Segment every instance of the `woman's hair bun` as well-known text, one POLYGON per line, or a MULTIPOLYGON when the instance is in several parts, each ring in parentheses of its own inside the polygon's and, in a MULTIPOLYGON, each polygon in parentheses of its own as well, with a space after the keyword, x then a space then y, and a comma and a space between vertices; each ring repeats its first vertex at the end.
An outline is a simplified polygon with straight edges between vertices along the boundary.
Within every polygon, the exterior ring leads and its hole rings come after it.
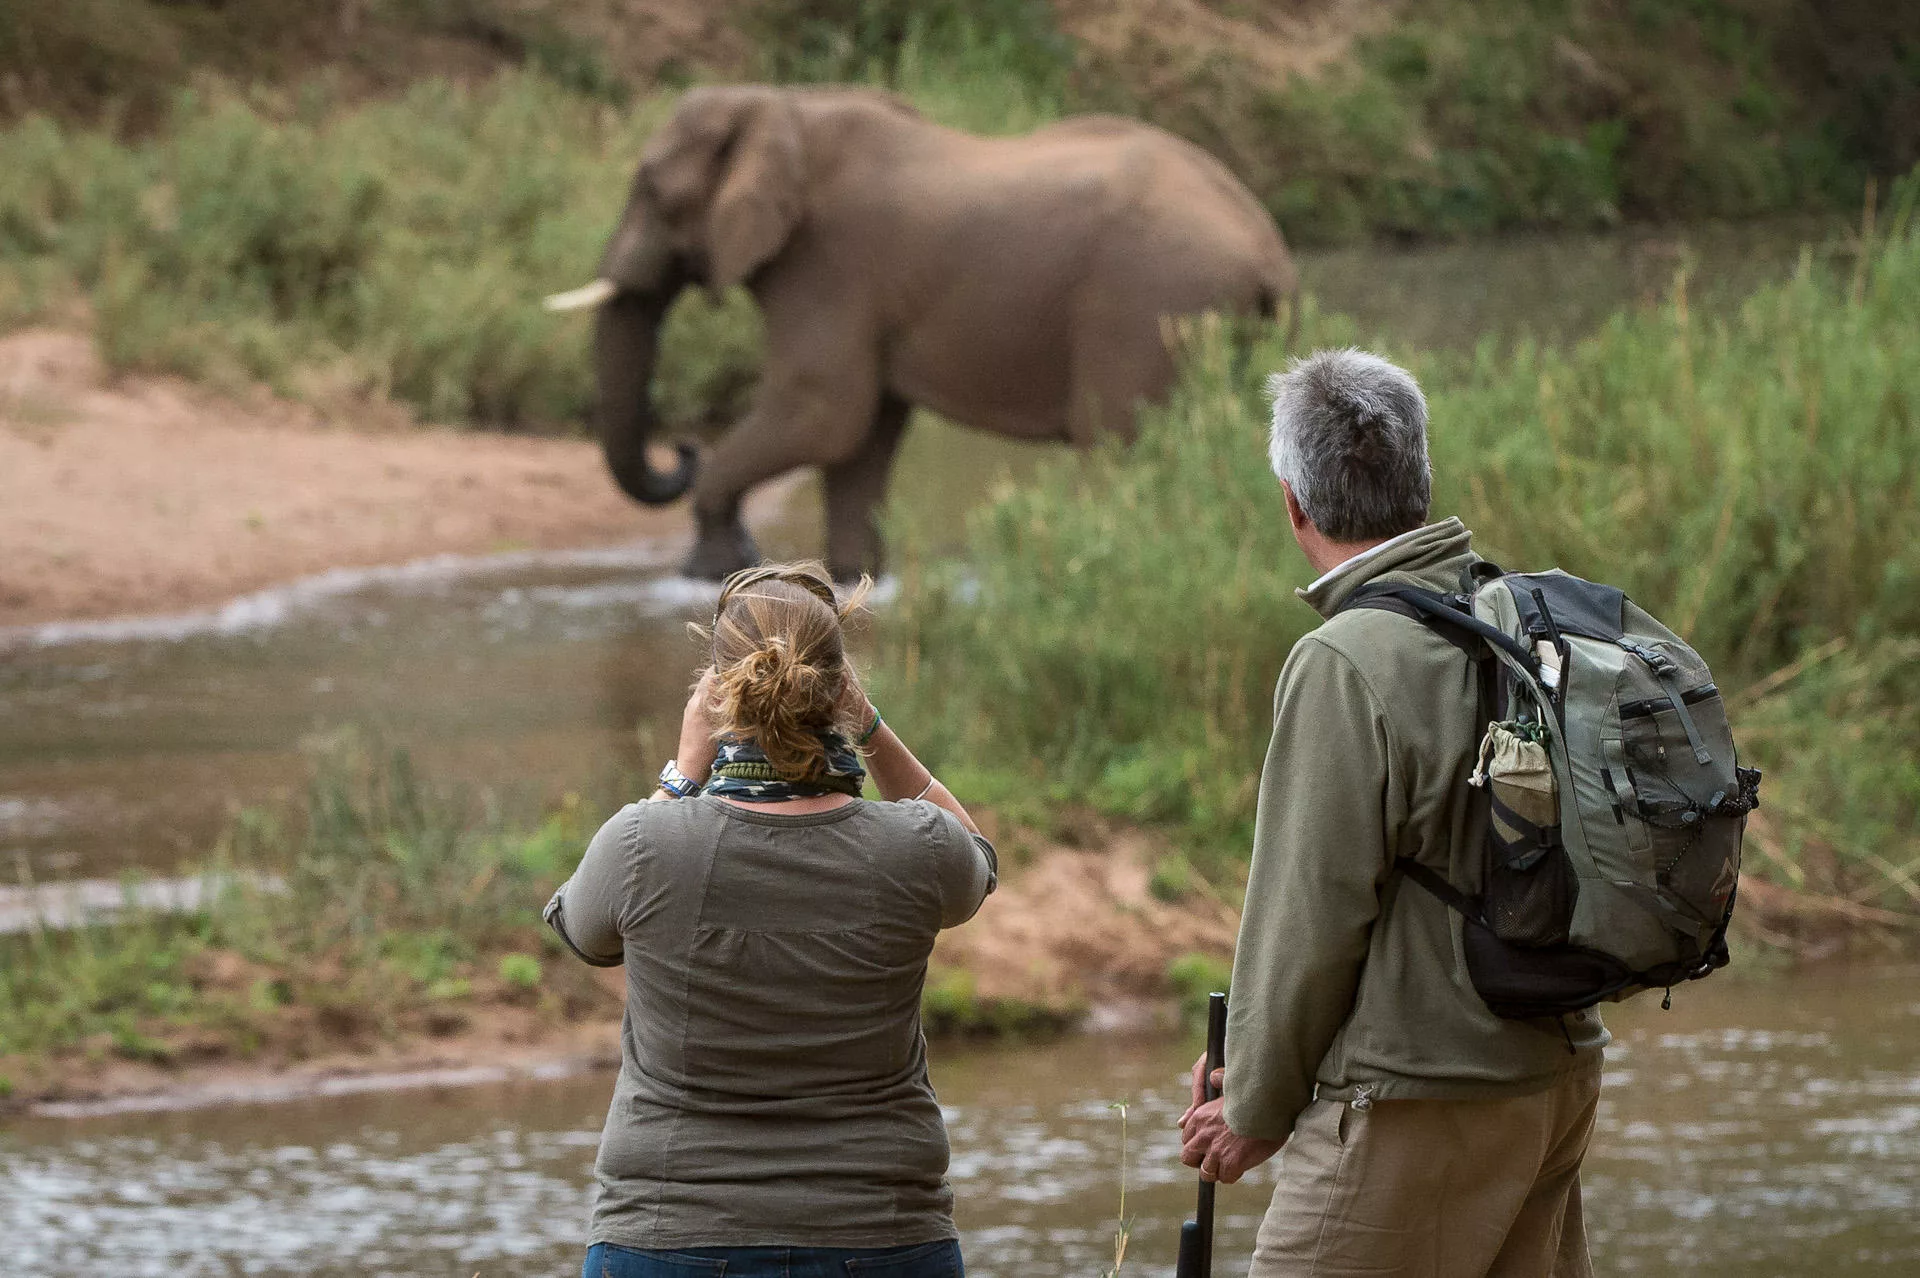
POLYGON ((818 565, 769 566, 737 575, 723 592, 711 635, 719 732, 754 742, 779 776, 795 781, 824 772, 827 754, 820 733, 842 726, 834 722, 848 678, 841 621, 857 606, 868 582, 845 604, 834 595, 831 580, 818 565))

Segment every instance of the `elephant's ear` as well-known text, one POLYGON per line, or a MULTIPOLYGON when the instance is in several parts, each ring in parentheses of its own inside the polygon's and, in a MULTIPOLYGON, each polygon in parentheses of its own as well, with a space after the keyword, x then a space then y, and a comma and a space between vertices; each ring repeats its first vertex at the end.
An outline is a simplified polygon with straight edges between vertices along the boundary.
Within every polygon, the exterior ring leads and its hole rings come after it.
POLYGON ((755 103, 744 112, 734 134, 725 167, 709 209, 707 231, 711 287, 717 292, 742 282, 781 249, 802 214, 802 144, 794 107, 776 96, 755 103))

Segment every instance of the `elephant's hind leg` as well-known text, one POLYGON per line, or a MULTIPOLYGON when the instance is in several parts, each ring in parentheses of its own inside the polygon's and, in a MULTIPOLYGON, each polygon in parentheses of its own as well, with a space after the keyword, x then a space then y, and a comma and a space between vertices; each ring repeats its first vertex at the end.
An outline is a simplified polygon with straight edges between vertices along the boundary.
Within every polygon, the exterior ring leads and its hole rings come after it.
POLYGON ((883 545, 876 517, 886 494, 890 473, 912 409, 910 403, 886 394, 876 410, 871 431, 855 456, 824 468, 827 532, 827 562, 836 581, 851 581, 865 571, 877 576, 883 567, 883 545))

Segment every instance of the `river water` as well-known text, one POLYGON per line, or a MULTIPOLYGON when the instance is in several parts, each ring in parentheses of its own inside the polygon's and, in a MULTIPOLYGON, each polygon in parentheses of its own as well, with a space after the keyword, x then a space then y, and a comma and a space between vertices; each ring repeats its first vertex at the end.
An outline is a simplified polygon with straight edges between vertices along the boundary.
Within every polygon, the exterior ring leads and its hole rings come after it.
MULTIPOLYGON (((669 748, 694 651, 680 624, 708 606, 712 589, 670 575, 675 547, 643 544, 601 551, 432 562, 314 579, 187 616, 0 633, 0 883, 114 878, 132 869, 162 874, 201 858, 236 809, 297 795, 315 738, 349 724, 413 748, 427 771, 546 799, 604 778, 647 776, 669 748)), ((81 1120, 21 1120, 0 1128, 0 1275, 161 1274, 562 1274, 575 1264, 590 1160, 610 1082, 582 1079, 81 1120)), ((1604 1272, 1662 1274, 1920 1273, 1920 970, 1850 968, 1761 979, 1733 974, 1677 996, 1671 1014, 1648 1002, 1623 1009, 1589 1183, 1591 1227, 1604 1272)), ((1130 1100, 1133 1242, 1127 1273, 1167 1273, 1191 1181, 1175 1164, 1170 1133, 1187 1045, 1088 1038, 1030 1047, 940 1049, 936 1077, 955 1135, 955 1181, 971 1271, 984 1275, 1097 1274, 1109 1261, 1121 1161, 1116 1100, 1130 1100)), ((1697 258, 1702 290, 1729 293, 1791 259, 1804 230, 1774 228, 1307 256, 1302 273, 1326 304, 1401 343, 1451 345, 1478 333, 1577 335, 1618 305, 1659 294, 1679 260, 1697 258)), ((996 475, 1016 475, 1041 454, 927 423, 909 440, 895 492, 939 538, 996 475)), ((1263 1200, 1259 1184, 1223 1191, 1221 1274, 1243 1263, 1263 1200)), ((809 547, 815 515, 805 494, 761 538, 773 554, 809 547)))
MULTIPOLYGON (((231 1275, 559 1277, 577 1271, 592 1161, 612 1079, 599 1073, 565 1080, 81 1120, 23 1120, 0 1130, 0 1273, 41 1278, 231 1275)), ((1728 974, 1676 993, 1671 1013, 1650 997, 1613 1012, 1616 1034, 1593 1151, 1584 1176, 1589 1227, 1599 1273, 1744 1277, 1920 1274, 1920 969, 1837 968, 1785 977, 1728 974)), ((984 1048, 935 1045, 935 1080, 953 1134, 953 1179, 969 1272, 978 1278, 1095 1277, 1110 1263, 1122 1165, 1121 1122, 1111 1103, 1127 1101, 1128 1212, 1135 1223, 1125 1274, 1170 1276, 1178 1224, 1192 1209, 1192 1177, 1178 1166, 1172 1122, 1184 1104, 1181 1071, 1191 1044, 1081 1037, 1043 1045, 984 1048)), ((1270 1182, 1260 1173, 1220 1192, 1217 1274, 1243 1273, 1270 1182)))

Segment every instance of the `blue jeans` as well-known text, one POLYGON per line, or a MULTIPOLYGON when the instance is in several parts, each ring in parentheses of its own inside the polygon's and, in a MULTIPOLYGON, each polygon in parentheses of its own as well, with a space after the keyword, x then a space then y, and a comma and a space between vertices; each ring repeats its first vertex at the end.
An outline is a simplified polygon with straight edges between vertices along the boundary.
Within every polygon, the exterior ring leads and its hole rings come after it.
POLYGON ((694 1248, 678 1250, 638 1250, 600 1242, 590 1247, 583 1265, 582 1278, 889 1278, 965 1278, 959 1242, 948 1240, 902 1247, 874 1249, 759 1247, 694 1248))

